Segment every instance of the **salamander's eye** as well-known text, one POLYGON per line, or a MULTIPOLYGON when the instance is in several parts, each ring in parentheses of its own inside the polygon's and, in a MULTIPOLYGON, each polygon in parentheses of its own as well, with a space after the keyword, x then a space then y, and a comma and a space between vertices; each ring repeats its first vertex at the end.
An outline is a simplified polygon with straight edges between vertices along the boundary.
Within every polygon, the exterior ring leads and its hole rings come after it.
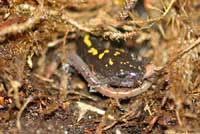
POLYGON ((121 72, 117 73, 117 77, 121 79, 136 79, 141 75, 135 72, 131 72, 127 71, 129 72, 123 71, 119 71, 121 72))
POLYGON ((130 74, 129 72, 129 77, 132 78, 132 79, 137 77, 137 73, 131 72, 130 74))
POLYGON ((122 78, 124 78, 128 75, 123 71, 119 71, 121 72, 117 73, 117 77, 122 78))

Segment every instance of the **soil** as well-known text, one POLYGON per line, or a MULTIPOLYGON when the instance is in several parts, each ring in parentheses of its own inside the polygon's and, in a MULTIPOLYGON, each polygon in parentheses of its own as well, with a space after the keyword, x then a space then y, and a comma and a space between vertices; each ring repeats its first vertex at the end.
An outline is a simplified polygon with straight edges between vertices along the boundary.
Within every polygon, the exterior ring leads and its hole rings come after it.
POLYGON ((76 0, 72 1, 68 0, 30 0, 26 1, 22 0, 0 0, 0 123, 0 134, 8 134, 12 133, 27 134, 112 134, 141 134, 148 133, 181 134, 185 133, 190 134, 196 134, 200 133, 200 45, 200 13, 200 4, 199 0, 168 0, 162 1, 146 0, 142 1, 132 0, 113 0, 109 1, 103 0, 76 0), (130 49, 131 53, 137 55, 138 59, 143 60, 149 64, 146 71, 149 72, 148 76, 148 80, 152 82, 152 86, 147 91, 136 96, 125 99, 117 99, 107 97, 99 93, 90 87, 85 79, 72 67, 68 63, 67 55, 71 50, 75 50, 74 45, 79 45, 75 42, 79 36, 83 36, 89 34, 98 38, 103 38, 109 41, 123 42, 121 45, 130 49))

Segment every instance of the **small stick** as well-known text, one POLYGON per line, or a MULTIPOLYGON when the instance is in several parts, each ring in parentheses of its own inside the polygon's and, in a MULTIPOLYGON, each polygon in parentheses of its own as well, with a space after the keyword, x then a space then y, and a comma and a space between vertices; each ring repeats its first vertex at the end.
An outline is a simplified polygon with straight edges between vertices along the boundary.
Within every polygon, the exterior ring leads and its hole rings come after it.
POLYGON ((125 2, 123 10, 120 15, 120 18, 124 20, 129 16, 129 11, 134 8, 138 0, 125 0, 125 2))
POLYGON ((29 103, 33 101, 33 97, 31 96, 29 96, 26 101, 21 108, 18 113, 17 116, 16 127, 17 125, 18 130, 21 130, 21 125, 20 120, 22 113, 25 109, 29 103))
POLYGON ((126 23, 130 24, 138 24, 149 23, 157 21, 159 21, 168 14, 168 13, 173 5, 176 1, 177 0, 171 0, 171 3, 170 1, 169 5, 165 11, 162 15, 158 17, 145 20, 133 20, 126 23))

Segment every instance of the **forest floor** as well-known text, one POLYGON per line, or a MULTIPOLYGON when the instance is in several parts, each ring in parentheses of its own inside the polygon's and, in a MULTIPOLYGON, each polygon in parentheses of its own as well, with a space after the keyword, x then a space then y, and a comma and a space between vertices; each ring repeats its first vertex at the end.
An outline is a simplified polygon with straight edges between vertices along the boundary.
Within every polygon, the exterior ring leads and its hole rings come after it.
POLYGON ((58 134, 103 134, 128 134, 159 133, 172 134, 195 134, 200 133, 200 4, 199 0, 143 0, 60 0, 0 0, 0 123, 0 134, 18 133, 23 134, 58 134), (157 74, 152 82, 152 86, 147 91, 136 96, 125 99, 115 99, 107 97, 89 88, 86 80, 75 70, 71 67, 69 67, 67 55, 69 51, 69 44, 76 44, 77 37, 87 34, 109 41, 124 41, 123 45, 128 46, 133 53, 137 53, 141 57, 145 57, 154 66, 148 69, 157 74))

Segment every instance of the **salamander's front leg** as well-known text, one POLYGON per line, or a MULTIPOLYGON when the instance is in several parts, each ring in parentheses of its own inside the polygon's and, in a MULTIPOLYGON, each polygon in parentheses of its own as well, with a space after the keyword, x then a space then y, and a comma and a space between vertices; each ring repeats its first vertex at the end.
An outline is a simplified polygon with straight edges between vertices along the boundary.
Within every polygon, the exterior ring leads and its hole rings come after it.
POLYGON ((133 97, 138 95, 146 91, 150 88, 151 84, 152 83, 148 81, 144 81, 142 85, 136 88, 115 88, 111 87, 108 85, 101 82, 89 68, 87 64, 75 53, 69 53, 68 56, 68 60, 69 64, 73 66, 84 78, 88 83, 90 87, 92 87, 97 91, 103 95, 107 96, 108 97, 119 99, 123 99, 133 97))
POLYGON ((76 69, 84 78, 87 82, 88 82, 89 86, 95 87, 99 87, 97 86, 102 85, 101 81, 99 81, 97 77, 92 72, 89 68, 87 64, 85 64, 85 63, 76 53, 72 52, 73 53, 69 52, 68 57, 68 63, 76 69))

